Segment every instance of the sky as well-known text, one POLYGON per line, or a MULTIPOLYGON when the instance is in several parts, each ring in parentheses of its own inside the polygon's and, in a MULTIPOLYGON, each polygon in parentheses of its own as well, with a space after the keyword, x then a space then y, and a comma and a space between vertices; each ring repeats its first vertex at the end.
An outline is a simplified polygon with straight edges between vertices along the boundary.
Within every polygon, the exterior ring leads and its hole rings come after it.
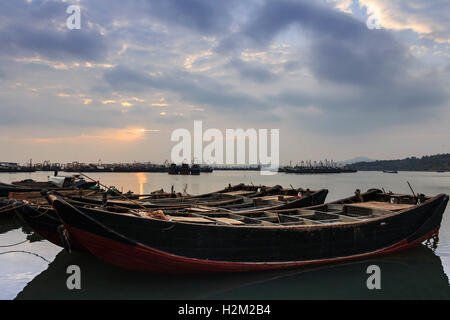
POLYGON ((171 133, 178 128, 193 129, 194 120, 203 120, 203 128, 232 129, 280 129, 280 162, 332 159, 336 161, 362 156, 374 159, 391 159, 450 152, 450 2, 446 0, 423 1, 415 0, 228 0, 224 1, 196 0, 102 0, 78 1, 27 0, 0 0, 0 161, 25 162, 32 158, 34 162, 122 162, 143 161, 162 162, 170 159, 170 152, 175 143, 170 140, 171 133), (66 22, 70 15, 65 11, 71 4, 80 6, 81 29, 68 29, 66 22))

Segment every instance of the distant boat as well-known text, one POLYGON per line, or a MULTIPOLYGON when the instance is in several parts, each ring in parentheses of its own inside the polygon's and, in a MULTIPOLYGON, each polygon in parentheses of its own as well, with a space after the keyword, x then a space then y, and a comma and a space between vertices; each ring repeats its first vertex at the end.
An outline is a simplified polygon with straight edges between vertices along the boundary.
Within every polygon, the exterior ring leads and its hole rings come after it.
POLYGON ((209 173, 213 172, 213 168, 209 166, 202 166, 200 169, 201 172, 204 173, 209 173))
POLYGON ((200 175, 201 169, 199 165, 197 164, 193 164, 190 169, 191 176, 192 175, 200 175))
POLYGON ((168 174, 173 175, 178 175, 179 173, 179 167, 175 164, 171 164, 168 170, 168 174))
POLYGON ((183 163, 180 168, 179 171, 180 174, 183 175, 190 175, 191 171, 190 173, 190 168, 188 164, 184 163, 183 163))
POLYGON ((399 172, 396 170, 383 170, 383 173, 387 173, 396 174, 399 172))

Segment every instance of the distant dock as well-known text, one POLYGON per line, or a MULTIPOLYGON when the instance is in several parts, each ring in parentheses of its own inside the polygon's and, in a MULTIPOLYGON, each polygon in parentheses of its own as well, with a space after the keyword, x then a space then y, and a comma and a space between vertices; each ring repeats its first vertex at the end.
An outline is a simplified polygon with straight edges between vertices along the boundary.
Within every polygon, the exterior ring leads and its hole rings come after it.
POLYGON ((286 167, 282 169, 284 173, 305 174, 324 174, 345 173, 353 173, 358 171, 348 167, 286 167))

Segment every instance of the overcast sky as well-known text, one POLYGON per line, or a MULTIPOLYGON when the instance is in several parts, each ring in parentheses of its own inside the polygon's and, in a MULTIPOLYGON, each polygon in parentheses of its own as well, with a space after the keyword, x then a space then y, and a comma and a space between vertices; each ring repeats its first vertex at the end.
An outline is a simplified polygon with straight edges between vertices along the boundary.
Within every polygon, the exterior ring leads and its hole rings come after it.
POLYGON ((74 1, 0 0, 0 161, 24 162, 31 158, 36 161, 68 162, 74 160, 86 162, 146 161, 161 162, 169 158, 172 145, 170 134, 176 128, 193 129, 193 120, 202 120, 204 128, 280 129, 281 162, 324 159, 345 160, 359 155, 381 160, 450 152, 450 2, 446 0, 307 0, 160 0, 106 0, 74 1), (81 30, 68 30, 66 7, 77 3, 81 8, 81 30))

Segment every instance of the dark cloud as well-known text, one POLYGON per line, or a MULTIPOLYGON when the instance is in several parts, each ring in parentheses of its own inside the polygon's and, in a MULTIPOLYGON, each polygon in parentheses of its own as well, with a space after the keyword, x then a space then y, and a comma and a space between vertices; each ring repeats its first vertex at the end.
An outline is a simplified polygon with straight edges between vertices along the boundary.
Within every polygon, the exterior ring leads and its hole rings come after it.
POLYGON ((152 76, 143 72, 132 70, 126 67, 119 66, 105 73, 104 80, 110 85, 113 90, 124 92, 125 91, 137 92, 148 91, 149 89, 166 90, 178 95, 184 100, 188 102, 221 110, 225 113, 229 110, 234 111, 244 108, 251 110, 267 110, 270 105, 248 94, 233 91, 228 87, 219 84, 211 78, 195 76, 186 72, 175 72, 171 74, 165 74, 161 76, 152 76))
POLYGON ((62 61, 82 59, 80 60, 98 61, 106 57, 107 50, 106 39, 96 30, 89 27, 87 23, 82 24, 82 30, 69 30, 61 25, 65 26, 65 22, 69 15, 65 12, 70 3, 63 3, 59 1, 34 1, 30 3, 23 1, 17 1, 5 0, 0 3, 0 16, 3 25, 0 31, 0 54, 17 57, 38 56, 42 58, 62 61))
POLYGON ((165 22, 169 21, 175 24, 184 26, 202 33, 210 34, 226 30, 229 26, 231 24, 232 18, 230 11, 233 5, 234 1, 221 1, 199 0, 167 0, 163 1, 155 0, 149 0, 150 7, 148 12, 153 16, 163 19, 165 22))
POLYGON ((277 75, 267 69, 267 66, 253 64, 253 63, 246 62, 238 58, 233 58, 228 64, 228 66, 236 70, 242 78, 261 83, 265 83, 272 82, 278 79, 277 75))
MULTIPOLYGON (((129 20, 132 16, 134 21, 143 19, 149 23, 163 23, 166 27, 171 28, 175 26, 185 28, 191 31, 206 35, 220 33, 226 31, 234 21, 231 12, 238 1, 234 0, 222 1, 198 0, 146 0, 134 1, 108 0, 106 1, 97 1, 90 3, 85 3, 89 10, 89 17, 95 20, 105 26, 113 23, 114 19, 122 19, 129 20)), ((177 32, 182 32, 179 28, 177 32)))
POLYGON ((287 30, 294 30, 306 37, 310 45, 307 49, 306 57, 299 55, 299 60, 290 60, 285 65, 285 70, 304 66, 311 71, 318 84, 323 86, 319 93, 306 91, 301 88, 273 95, 267 98, 272 104, 293 111, 310 130, 353 132, 363 129, 373 129, 402 123, 417 122, 430 117, 450 99, 445 88, 445 75, 438 72, 424 72, 418 59, 411 56, 408 48, 387 30, 368 29, 365 23, 348 14, 315 2, 300 0, 294 1, 278 0, 265 2, 244 27, 238 31, 224 38, 215 51, 220 54, 235 54, 247 48, 270 51, 270 46, 279 34, 287 30), (313 105, 322 111, 320 116, 303 111, 313 105))
POLYGON ((406 67, 410 65, 410 59, 407 48, 399 43, 396 39, 385 30, 369 30, 364 22, 360 21, 346 13, 335 10, 327 6, 323 6, 313 2, 300 0, 294 1, 276 0, 278 1, 267 1, 244 28, 239 32, 224 39, 218 48, 219 52, 226 52, 244 46, 251 46, 261 48, 266 48, 278 34, 292 26, 298 26, 298 32, 305 33, 311 44, 309 59, 311 69, 318 78, 339 83, 345 82, 356 85, 372 85, 391 80, 393 75, 404 74, 406 67))
POLYGON ((95 32, 82 32, 78 30, 60 32, 50 29, 34 29, 23 26, 11 26, 6 30, 0 32, 0 41, 2 45, 0 48, 0 54, 16 56, 39 56, 46 59, 51 59, 63 61, 80 59, 84 61, 98 61, 105 57, 106 52, 106 45, 105 41, 101 35, 95 32))
POLYGON ((319 131, 323 133, 335 133, 354 134, 360 132, 368 132, 406 123, 417 125, 429 119, 437 120, 447 102, 450 97, 438 80, 426 80, 416 79, 408 82, 398 83, 394 85, 384 85, 376 87, 363 87, 356 90, 342 88, 341 92, 332 89, 323 87, 319 93, 312 93, 301 89, 294 91, 283 91, 276 95, 271 95, 266 98, 275 105, 285 106, 287 113, 294 114, 287 121, 295 120, 310 131, 319 131), (317 112, 307 112, 313 106, 317 112))

